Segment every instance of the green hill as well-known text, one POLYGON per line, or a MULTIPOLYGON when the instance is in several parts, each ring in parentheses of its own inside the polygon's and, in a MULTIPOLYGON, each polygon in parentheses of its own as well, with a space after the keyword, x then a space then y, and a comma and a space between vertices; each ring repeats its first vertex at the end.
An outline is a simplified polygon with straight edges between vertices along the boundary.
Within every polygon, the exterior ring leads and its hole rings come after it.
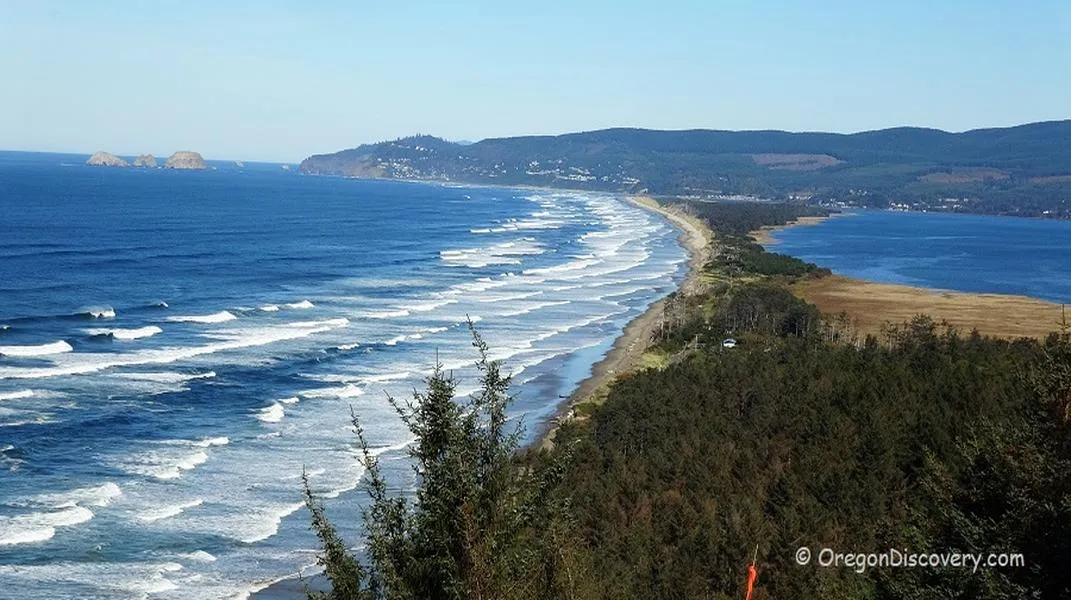
POLYGON ((1071 217, 1071 121, 1056 121, 956 133, 907 127, 848 134, 811 132, 687 130, 671 131, 619 128, 554 136, 495 138, 464 145, 425 135, 410 137, 307 158, 300 167, 307 174, 431 180, 504 185, 530 185, 633 192, 645 189, 654 194, 717 197, 740 195, 767 198, 804 198, 816 203, 884 207, 895 205, 919 209, 1071 217))

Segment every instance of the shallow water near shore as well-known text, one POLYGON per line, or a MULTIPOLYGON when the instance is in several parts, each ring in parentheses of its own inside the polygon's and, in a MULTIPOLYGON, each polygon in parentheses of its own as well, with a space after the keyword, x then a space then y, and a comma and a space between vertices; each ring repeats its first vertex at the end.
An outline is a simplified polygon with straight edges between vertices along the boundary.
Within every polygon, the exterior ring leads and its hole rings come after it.
POLYGON ((6 216, 0 246, 0 587, 19 598, 221 598, 239 596, 312 563, 315 544, 301 502, 299 478, 303 468, 353 542, 359 472, 348 422, 349 406, 361 414, 372 445, 401 486, 411 474, 402 459, 409 437, 385 396, 407 397, 438 360, 457 377, 461 394, 476 389, 466 315, 515 375, 515 415, 524 419, 529 440, 631 319, 674 288, 684 276, 686 257, 672 224, 609 195, 458 187, 306 177, 268 165, 216 165, 208 172, 92 168, 79 164, 85 157, 0 153, 0 211, 6 216))
POLYGON ((1059 303, 1071 302, 1071 222, 1064 221, 976 215, 860 210, 851 215, 829 219, 817 224, 783 229, 773 234, 775 243, 767 246, 769 250, 791 255, 830 269, 839 274, 872 281, 967 292, 1023 295, 1059 303))

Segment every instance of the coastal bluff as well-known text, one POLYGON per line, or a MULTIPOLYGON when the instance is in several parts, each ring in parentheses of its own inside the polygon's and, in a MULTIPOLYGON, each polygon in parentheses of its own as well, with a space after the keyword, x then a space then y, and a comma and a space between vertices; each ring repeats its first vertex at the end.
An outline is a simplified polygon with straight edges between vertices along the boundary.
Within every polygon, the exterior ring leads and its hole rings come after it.
POLYGON ((207 168, 206 162, 199 153, 190 151, 179 151, 172 154, 165 163, 165 168, 172 169, 189 169, 191 170, 207 168))
POLYGON ((91 156, 87 161, 86 164, 92 166, 115 167, 125 167, 130 166, 128 162, 114 154, 102 151, 98 151, 91 156))

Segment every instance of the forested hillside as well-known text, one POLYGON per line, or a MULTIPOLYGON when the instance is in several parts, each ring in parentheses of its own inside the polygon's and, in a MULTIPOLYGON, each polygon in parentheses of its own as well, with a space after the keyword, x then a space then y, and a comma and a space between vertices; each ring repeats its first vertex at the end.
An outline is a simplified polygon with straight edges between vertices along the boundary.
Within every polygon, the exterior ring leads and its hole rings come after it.
POLYGON ((314 155, 302 162, 301 171, 312 174, 434 180, 507 185, 533 185, 616 191, 648 190, 651 194, 714 197, 739 195, 848 205, 1062 217, 1071 215, 1071 120, 954 133, 907 127, 848 134, 771 131, 660 131, 623 128, 561 135, 488 139, 464 146, 426 135, 367 145, 330 154, 314 155))
MULTIPOLYGON (((754 559, 759 573, 753 598, 1071 598, 1071 340, 1066 328, 1043 341, 993 339, 949 329, 923 316, 861 339, 837 315, 826 315, 790 294, 784 283, 798 277, 824 277, 818 269, 755 269, 742 262, 732 275, 715 259, 708 268, 709 288, 703 293, 666 302, 666 323, 652 351, 662 357, 657 366, 619 377, 606 395, 574 407, 574 415, 557 430, 552 448, 517 452, 506 416, 508 381, 497 364, 482 360, 484 392, 458 405, 447 377, 437 372, 419 403, 400 408, 421 441, 412 452, 422 478, 415 499, 395 499, 369 454, 371 505, 365 513, 368 544, 360 557, 352 557, 309 497, 326 550, 321 559, 335 585, 334 598, 744 598, 747 567, 754 559), (1021 556, 1022 567, 839 568, 797 564, 798 548, 846 553, 989 553, 1021 556), (734 349, 721 344, 730 335, 739 342, 734 349)), ((720 256, 747 248, 741 224, 794 218, 785 207, 709 207, 720 256)), ((773 255, 756 264, 791 264, 795 259, 773 255)), ((477 338, 477 359, 485 351, 477 338)))

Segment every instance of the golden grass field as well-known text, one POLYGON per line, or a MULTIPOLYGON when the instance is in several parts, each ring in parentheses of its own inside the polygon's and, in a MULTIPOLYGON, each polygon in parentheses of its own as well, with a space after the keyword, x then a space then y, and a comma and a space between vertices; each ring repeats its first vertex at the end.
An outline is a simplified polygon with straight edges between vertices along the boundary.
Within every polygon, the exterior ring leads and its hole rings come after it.
POLYGON ((1058 329, 1062 318, 1062 305, 1021 296, 963 293, 870 282, 835 275, 802 281, 792 285, 793 292, 815 305, 825 314, 847 313, 860 333, 879 333, 885 322, 902 323, 919 314, 927 314, 936 321, 946 321, 965 334, 977 327, 981 334, 1007 338, 1030 337, 1041 338, 1058 329))

